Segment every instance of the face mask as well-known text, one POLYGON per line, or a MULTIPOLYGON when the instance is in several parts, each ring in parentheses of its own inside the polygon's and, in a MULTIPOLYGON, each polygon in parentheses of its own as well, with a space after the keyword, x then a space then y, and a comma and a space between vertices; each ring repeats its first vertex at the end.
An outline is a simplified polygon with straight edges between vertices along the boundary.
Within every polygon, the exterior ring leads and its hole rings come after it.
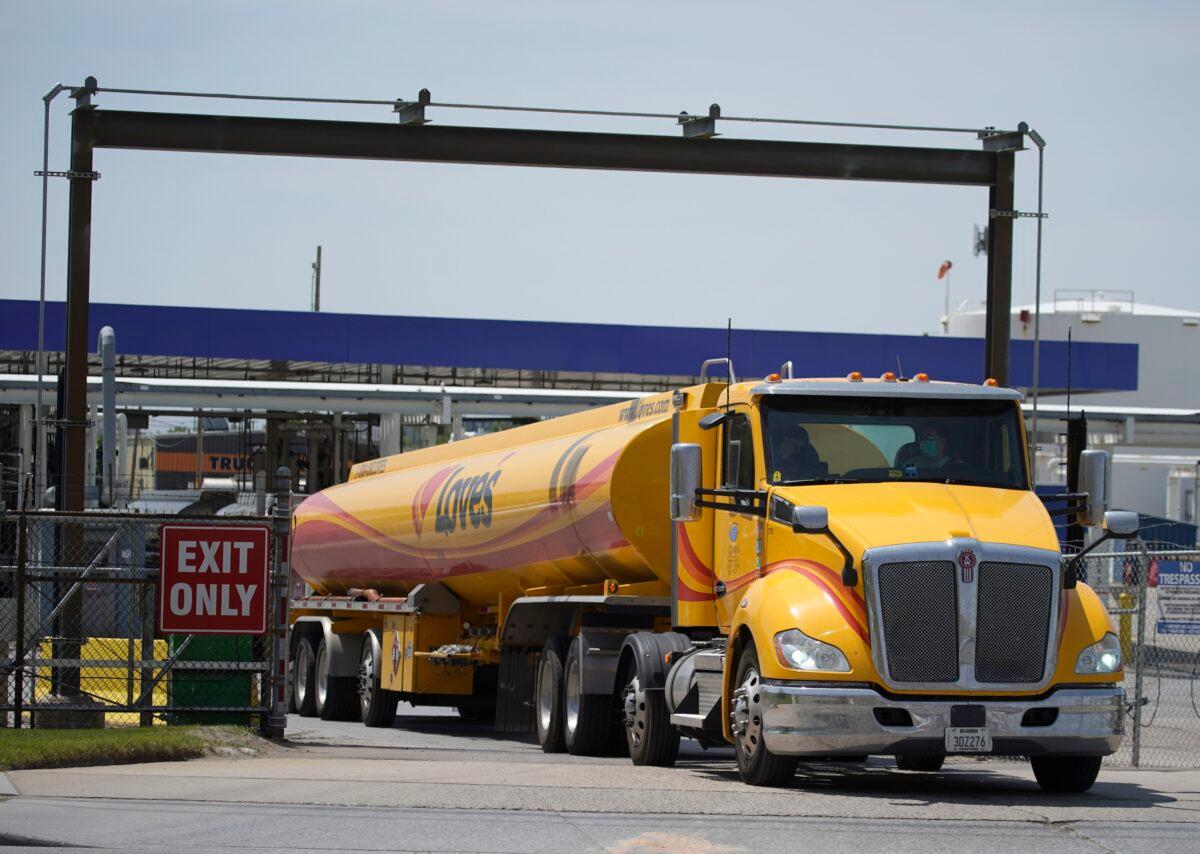
POLYGON ((935 438, 925 438, 920 441, 920 447, 922 454, 929 457, 933 457, 937 455, 939 450, 939 441, 935 438))

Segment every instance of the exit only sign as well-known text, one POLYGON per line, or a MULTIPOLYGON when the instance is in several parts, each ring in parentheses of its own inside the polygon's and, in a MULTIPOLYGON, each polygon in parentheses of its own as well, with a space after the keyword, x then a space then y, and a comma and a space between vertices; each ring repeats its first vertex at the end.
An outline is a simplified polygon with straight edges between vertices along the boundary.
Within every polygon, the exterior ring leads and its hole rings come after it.
POLYGON ((158 604, 159 630, 165 633, 244 634, 262 634, 266 632, 269 574, 268 531, 265 527, 199 526, 167 524, 160 528, 161 557, 158 604))

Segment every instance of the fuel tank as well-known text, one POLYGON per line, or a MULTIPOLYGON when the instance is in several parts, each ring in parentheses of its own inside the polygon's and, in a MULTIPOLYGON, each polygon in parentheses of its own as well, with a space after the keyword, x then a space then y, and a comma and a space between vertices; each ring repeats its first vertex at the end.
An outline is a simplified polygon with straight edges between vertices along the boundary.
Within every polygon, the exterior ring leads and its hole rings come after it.
MULTIPOLYGON (((339 594, 352 587, 377 589, 385 595, 403 595, 417 583, 440 581, 467 602, 483 605, 538 587, 562 588, 614 580, 622 584, 658 580, 669 585, 670 530, 668 484, 673 394, 668 393, 355 465, 349 480, 307 498, 294 510, 291 565, 319 594, 339 594)), ((684 392, 703 392, 705 385, 684 392)))

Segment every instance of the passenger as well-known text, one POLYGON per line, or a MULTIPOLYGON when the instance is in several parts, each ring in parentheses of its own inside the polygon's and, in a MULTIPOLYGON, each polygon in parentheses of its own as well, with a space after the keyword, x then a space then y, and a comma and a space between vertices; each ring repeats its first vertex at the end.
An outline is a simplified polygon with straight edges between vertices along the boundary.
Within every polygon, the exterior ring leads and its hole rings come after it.
POLYGON ((945 429, 939 424, 929 424, 922 427, 918 433, 918 454, 908 461, 908 465, 913 465, 919 468, 938 468, 943 467, 951 461, 947 451, 947 435, 945 429))
POLYGON ((791 431, 784 434, 776 445, 776 457, 773 461, 775 473, 773 481, 792 481, 824 476, 827 472, 827 466, 822 462, 816 449, 811 445, 809 435, 805 428, 798 426, 791 431))

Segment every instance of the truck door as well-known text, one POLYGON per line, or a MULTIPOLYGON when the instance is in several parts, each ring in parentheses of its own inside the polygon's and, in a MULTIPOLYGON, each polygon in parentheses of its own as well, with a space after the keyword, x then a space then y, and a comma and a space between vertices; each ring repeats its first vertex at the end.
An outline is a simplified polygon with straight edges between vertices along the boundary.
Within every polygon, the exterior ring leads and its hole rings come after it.
MULTIPOLYGON (((733 510, 714 510, 713 559, 717 613, 721 627, 729 626, 744 589, 757 575, 760 565, 762 529, 762 518, 756 510, 756 503, 747 499, 723 498, 722 503, 728 502, 733 510)), ((748 409, 736 407, 723 423, 719 452, 719 488, 753 491, 759 487, 761 462, 748 409)))

